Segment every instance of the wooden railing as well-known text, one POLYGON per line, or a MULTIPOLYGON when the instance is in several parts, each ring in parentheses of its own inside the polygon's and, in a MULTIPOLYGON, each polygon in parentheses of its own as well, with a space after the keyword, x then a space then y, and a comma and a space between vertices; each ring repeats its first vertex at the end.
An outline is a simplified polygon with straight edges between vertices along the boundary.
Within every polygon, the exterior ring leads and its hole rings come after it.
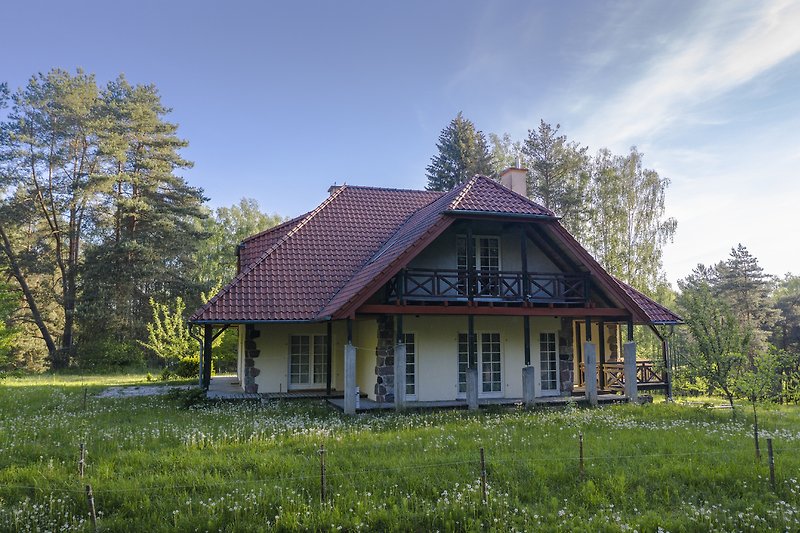
POLYGON ((471 299, 482 301, 526 302, 543 303, 584 303, 588 300, 589 286, 588 275, 580 274, 540 273, 525 273, 514 271, 503 271, 448 269, 404 269, 389 282, 388 297, 390 301, 465 301, 471 299))
MULTIPOLYGON (((663 370, 657 368, 653 362, 648 360, 637 360, 636 365, 636 376, 638 387, 643 389, 652 388, 659 388, 667 386, 663 370)), ((596 378, 600 384, 600 373, 602 371, 606 390, 620 390, 624 389, 625 379, 624 362, 612 362, 602 365, 598 365, 598 372, 596 378)), ((581 363, 578 378, 578 386, 585 386, 585 364, 581 363)))

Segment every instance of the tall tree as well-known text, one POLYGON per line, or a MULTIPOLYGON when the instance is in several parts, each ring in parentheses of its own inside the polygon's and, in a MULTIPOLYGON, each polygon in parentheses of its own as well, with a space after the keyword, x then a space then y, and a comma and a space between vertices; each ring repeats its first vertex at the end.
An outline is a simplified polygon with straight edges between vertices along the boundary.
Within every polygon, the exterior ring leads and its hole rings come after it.
POLYGON ((565 135, 559 135, 560 124, 553 126, 541 120, 538 129, 529 131, 522 148, 524 163, 528 168, 528 188, 530 197, 562 216, 562 221, 566 228, 581 241, 585 237, 587 224, 591 210, 587 197, 588 187, 590 181, 588 148, 573 142, 568 142, 565 135))
POLYGON ((665 192, 670 180, 660 177, 656 171, 643 168, 643 155, 633 147, 627 156, 615 156, 607 150, 600 150, 593 163, 590 199, 593 205, 590 222, 591 227, 586 242, 590 250, 609 272, 643 292, 654 295, 666 285, 662 264, 663 246, 672 239, 677 225, 676 219, 665 217, 665 192))
MULTIPOLYGON (((62 70, 54 70, 33 77, 25 88, 14 93, 11 112, 4 126, 3 159, 3 180, 6 187, 16 191, 7 207, 15 200, 31 202, 47 233, 48 247, 46 251, 55 266, 59 279, 58 301, 64 312, 60 349, 56 350, 50 334, 41 318, 36 316, 38 307, 29 294, 24 271, 12 268, 13 274, 21 286, 50 353, 51 365, 56 368, 67 366, 74 339, 75 313, 81 250, 95 184, 94 176, 98 169, 98 114, 99 96, 94 77, 79 70, 74 76, 62 70)), ((10 239, 3 239, 3 249, 9 262, 15 262, 15 253, 10 247, 10 239)))
POLYGON ((491 159, 493 174, 498 174, 509 167, 526 164, 523 161, 523 153, 522 155, 523 146, 522 142, 513 140, 511 136, 507 133, 500 135, 493 133, 488 134, 491 151, 491 159))
POLYGON ((774 277, 765 274, 757 259, 740 243, 738 247, 732 248, 729 258, 717 264, 718 282, 716 286, 717 294, 727 301, 743 328, 752 332, 750 345, 747 353, 752 360, 756 353, 766 351, 768 333, 774 326, 777 316, 772 304, 771 293, 774 286, 774 277))
POLYGON ((216 284, 227 283, 236 275, 236 247, 245 238, 274 226, 284 221, 284 218, 276 214, 268 214, 261 211, 257 201, 249 198, 242 198, 239 203, 229 207, 218 207, 212 215, 203 220, 202 226, 207 237, 199 243, 196 258, 198 280, 204 288, 210 288, 216 284))
POLYGON ((438 153, 432 157, 431 162, 426 169, 428 181, 427 190, 446 191, 478 174, 489 175, 492 171, 491 157, 486 139, 483 133, 475 128, 474 124, 460 112, 441 133, 437 145, 438 153))
POLYGON ((179 151, 188 144, 177 136, 177 125, 166 120, 169 109, 163 105, 156 88, 151 85, 132 85, 120 76, 102 92, 103 116, 107 123, 102 132, 99 144, 104 163, 103 188, 101 192, 102 209, 96 210, 94 244, 87 250, 84 274, 82 311, 87 328, 95 338, 100 330, 119 338, 142 338, 149 315, 148 300, 167 301, 176 296, 194 294, 196 304, 200 288, 194 277, 194 253, 204 234, 197 226, 203 215, 202 205, 205 200, 200 189, 190 186, 176 172, 190 167, 192 163, 182 158, 179 151))

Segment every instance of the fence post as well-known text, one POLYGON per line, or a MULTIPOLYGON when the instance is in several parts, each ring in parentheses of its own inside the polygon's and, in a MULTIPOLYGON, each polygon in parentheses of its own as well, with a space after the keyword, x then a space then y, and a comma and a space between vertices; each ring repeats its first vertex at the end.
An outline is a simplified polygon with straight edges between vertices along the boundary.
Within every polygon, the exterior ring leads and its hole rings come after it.
POLYGON ((326 472, 325 453, 325 449, 324 444, 322 444, 319 451, 320 459, 320 493, 321 503, 325 504, 326 500, 326 472))
POLYGON ((83 402, 83 411, 86 411, 87 402, 88 388, 89 387, 84 387, 83 402))
POLYGON ((482 495, 482 501, 485 505, 488 502, 487 497, 487 480, 485 460, 485 454, 484 449, 482 446, 480 449, 480 464, 481 470, 480 474, 482 495))
POLYGON ((80 444, 79 453, 78 470, 80 479, 84 477, 85 463, 85 445, 82 441, 80 444))
POLYGON ((97 520, 96 513, 95 502, 91 485, 87 483, 86 487, 86 491, 88 507, 93 530, 96 531, 97 529, 97 520))
POLYGON ((579 435, 579 474, 581 479, 583 479, 585 475, 584 466, 584 452, 583 439, 583 435, 581 432, 579 435))
POLYGON ((768 456, 770 476, 770 482, 772 490, 775 491, 776 487, 775 482, 774 459, 772 437, 767 437, 768 456))

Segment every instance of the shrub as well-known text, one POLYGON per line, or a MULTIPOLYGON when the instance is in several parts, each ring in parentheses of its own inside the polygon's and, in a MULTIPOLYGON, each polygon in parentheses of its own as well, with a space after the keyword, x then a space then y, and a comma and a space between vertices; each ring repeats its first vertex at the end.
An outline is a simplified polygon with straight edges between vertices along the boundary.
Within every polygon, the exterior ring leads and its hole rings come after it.
POLYGON ((109 338, 100 338, 81 342, 77 347, 77 362, 80 368, 87 369, 117 369, 125 367, 141 367, 145 365, 144 353, 138 345, 131 341, 119 341, 109 338))

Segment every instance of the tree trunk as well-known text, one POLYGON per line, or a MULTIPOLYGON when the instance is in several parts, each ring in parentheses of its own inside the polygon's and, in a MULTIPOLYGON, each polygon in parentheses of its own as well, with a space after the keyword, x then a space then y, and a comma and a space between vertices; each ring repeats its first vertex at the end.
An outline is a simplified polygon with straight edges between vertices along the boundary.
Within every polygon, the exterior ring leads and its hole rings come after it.
POLYGON ((2 224, 0 224, 0 237, 2 241, 3 250, 8 259, 13 275, 19 284, 22 290, 27 303, 30 309, 33 320, 39 329, 47 348, 49 357, 51 364, 54 368, 59 368, 59 364, 58 351, 47 326, 44 321, 36 303, 34 296, 20 268, 12 249, 10 242, 2 224))

